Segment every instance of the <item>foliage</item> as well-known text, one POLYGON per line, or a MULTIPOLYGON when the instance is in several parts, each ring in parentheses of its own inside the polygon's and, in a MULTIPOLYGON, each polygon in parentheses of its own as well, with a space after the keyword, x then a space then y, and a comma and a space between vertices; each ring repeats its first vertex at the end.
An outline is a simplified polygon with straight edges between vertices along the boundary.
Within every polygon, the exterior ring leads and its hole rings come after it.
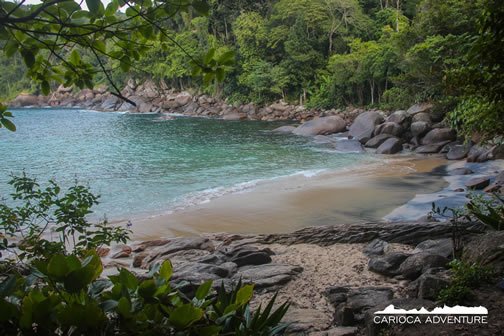
POLYGON ((283 331, 287 325, 279 323, 288 308, 287 302, 273 311, 275 296, 264 310, 257 309, 254 313, 250 313, 249 302, 253 294, 253 285, 239 285, 228 294, 222 286, 215 298, 211 293, 212 281, 207 281, 198 287, 193 298, 189 299, 169 283, 173 270, 169 259, 151 269, 146 280, 139 281, 134 274, 125 269, 121 269, 118 274, 110 276, 106 280, 99 278, 103 268, 100 259, 92 249, 81 260, 74 255, 55 254, 50 259, 35 261, 29 275, 10 274, 0 285, 0 333, 5 334, 29 335, 34 334, 46 335, 50 334, 77 335, 215 335, 222 334, 245 335, 275 335, 283 331))
POLYGON ((66 253, 68 248, 76 255, 83 255, 86 251, 115 242, 127 242, 129 231, 121 227, 108 225, 107 221, 96 224, 90 224, 85 217, 92 212, 90 208, 97 204, 99 196, 92 194, 88 188, 77 183, 68 189, 66 193, 62 192, 60 187, 53 181, 49 181, 47 188, 42 188, 35 179, 24 174, 19 177, 14 175, 8 183, 15 189, 11 196, 15 206, 11 207, 4 203, 0 204, 1 232, 4 238, 0 249, 9 249, 17 254, 20 260, 40 258, 47 258, 55 253, 66 253), (18 237, 21 241, 14 246, 8 242, 8 238, 18 237), (53 231, 57 236, 57 242, 50 238, 53 231))
POLYGON ((463 304, 466 300, 471 298, 472 294, 471 290, 494 280, 496 276, 495 270, 487 266, 483 267, 476 264, 468 264, 456 259, 449 263, 452 273, 452 278, 448 286, 440 291, 438 299, 443 303, 449 305, 463 304))
POLYGON ((504 198, 495 193, 494 193, 490 199, 484 198, 482 194, 477 196, 473 195, 471 198, 471 201, 464 205, 467 210, 467 217, 470 219, 477 219, 485 225, 492 230, 504 230, 504 198))

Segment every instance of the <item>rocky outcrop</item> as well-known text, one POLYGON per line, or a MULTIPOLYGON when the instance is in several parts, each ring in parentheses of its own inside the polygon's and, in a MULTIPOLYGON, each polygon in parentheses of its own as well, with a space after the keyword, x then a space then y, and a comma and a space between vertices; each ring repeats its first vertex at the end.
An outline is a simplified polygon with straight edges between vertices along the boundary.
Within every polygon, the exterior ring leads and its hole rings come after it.
POLYGON ((492 231, 473 238, 469 243, 464 246, 462 260, 470 264, 475 263, 483 266, 490 265, 499 270, 504 270, 504 231, 492 231))
POLYGON ((386 140, 377 148, 376 153, 379 154, 395 154, 401 151, 402 149, 402 145, 403 141, 402 140, 398 138, 393 137, 386 140))
POLYGON ((366 143, 368 141, 372 138, 374 133, 375 127, 383 122, 384 118, 380 114, 376 112, 369 111, 361 114, 356 118, 352 124, 349 129, 349 137, 350 137, 359 141, 362 143, 366 143))
POLYGON ((337 133, 342 132, 346 130, 346 124, 344 120, 337 116, 330 116, 311 120, 301 125, 292 132, 297 135, 308 136, 321 135, 337 133))

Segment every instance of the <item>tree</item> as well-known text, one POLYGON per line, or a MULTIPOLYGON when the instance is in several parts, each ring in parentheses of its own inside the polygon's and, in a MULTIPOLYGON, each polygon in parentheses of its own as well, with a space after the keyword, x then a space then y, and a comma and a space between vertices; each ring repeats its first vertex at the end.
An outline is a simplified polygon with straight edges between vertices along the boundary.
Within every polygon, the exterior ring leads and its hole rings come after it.
MULTIPOLYGON (((87 9, 80 8, 84 1, 74 0, 46 0, 37 5, 26 5, 24 0, 17 3, 4 1, 0 2, 0 43, 4 44, 3 51, 8 58, 17 54, 21 55, 27 67, 27 76, 40 85, 41 91, 45 94, 50 93, 50 82, 55 81, 67 87, 74 85, 80 88, 94 88, 93 78, 100 72, 104 73, 113 89, 112 94, 133 104, 135 103, 122 96, 119 89, 111 78, 111 68, 107 68, 107 59, 117 60, 121 70, 126 72, 131 68, 133 60, 138 60, 157 41, 163 43, 168 41, 176 46, 181 47, 164 28, 164 23, 180 11, 194 11, 201 15, 207 15, 209 10, 208 0, 157 1, 147 0, 113 0, 106 6, 99 0, 85 0, 87 9), (81 57, 80 52, 81 48, 89 51, 97 62, 98 68, 81 57)), ((214 78, 223 79, 223 69, 220 63, 212 57, 198 59, 187 53, 193 64, 201 69, 209 80, 214 78)), ((0 112, 0 121, 6 128, 13 129, 5 120, 6 112, 0 112)))

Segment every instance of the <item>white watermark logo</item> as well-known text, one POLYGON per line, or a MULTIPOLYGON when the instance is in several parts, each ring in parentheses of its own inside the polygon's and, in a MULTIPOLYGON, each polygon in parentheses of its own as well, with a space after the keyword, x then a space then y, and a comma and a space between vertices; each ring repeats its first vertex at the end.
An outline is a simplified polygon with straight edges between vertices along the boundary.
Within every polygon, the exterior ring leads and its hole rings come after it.
POLYGON ((447 306, 434 308, 431 312, 424 308, 407 310, 394 308, 394 305, 389 305, 384 310, 375 312, 374 321, 375 324, 380 324, 384 323, 389 324, 487 324, 488 311, 487 308, 481 306, 477 307, 456 306, 452 307, 447 306))

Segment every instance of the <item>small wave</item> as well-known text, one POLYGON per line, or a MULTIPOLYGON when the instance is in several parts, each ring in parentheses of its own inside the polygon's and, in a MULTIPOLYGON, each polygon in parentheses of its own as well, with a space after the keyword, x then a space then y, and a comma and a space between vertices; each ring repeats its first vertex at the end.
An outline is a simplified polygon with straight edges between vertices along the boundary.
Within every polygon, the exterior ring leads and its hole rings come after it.
POLYGON ((245 182, 238 183, 230 187, 218 187, 206 189, 198 192, 192 192, 175 201, 174 205, 166 212, 163 214, 169 214, 174 212, 183 210, 189 207, 206 204, 215 199, 231 194, 239 194, 247 192, 251 190, 260 184, 291 177, 300 176, 307 178, 312 178, 328 170, 329 169, 315 169, 311 170, 307 170, 296 172, 291 174, 261 179, 257 179, 245 182))

